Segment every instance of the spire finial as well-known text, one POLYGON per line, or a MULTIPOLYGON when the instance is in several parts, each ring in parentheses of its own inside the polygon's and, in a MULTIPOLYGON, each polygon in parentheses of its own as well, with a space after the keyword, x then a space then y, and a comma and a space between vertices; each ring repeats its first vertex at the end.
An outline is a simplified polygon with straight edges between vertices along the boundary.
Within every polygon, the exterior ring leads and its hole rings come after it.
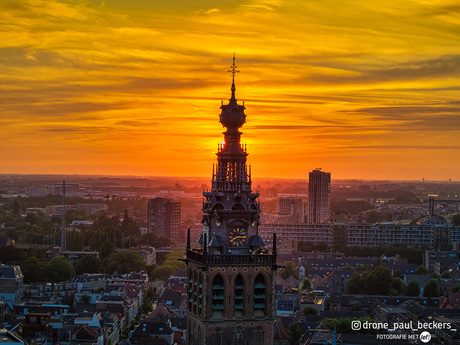
POLYGON ((227 71, 231 73, 232 73, 232 85, 231 89, 232 93, 231 100, 235 101, 236 100, 235 95, 235 91, 236 89, 234 81, 235 81, 235 74, 240 72, 236 69, 237 67, 235 64, 235 52, 233 55, 233 62, 232 66, 230 66, 231 69, 227 71))

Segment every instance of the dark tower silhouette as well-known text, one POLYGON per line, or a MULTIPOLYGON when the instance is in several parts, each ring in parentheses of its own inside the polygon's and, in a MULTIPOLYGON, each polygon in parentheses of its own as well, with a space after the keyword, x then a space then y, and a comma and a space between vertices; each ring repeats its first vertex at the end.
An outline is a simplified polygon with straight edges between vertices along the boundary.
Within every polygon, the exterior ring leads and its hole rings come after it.
POLYGON ((246 122, 245 107, 238 104, 235 95, 235 74, 237 73, 234 56, 230 71, 232 75, 231 97, 227 105, 222 104, 221 109, 220 121, 225 128, 223 144, 219 145, 217 155, 217 166, 213 171, 211 191, 202 193, 205 197, 203 205, 203 230, 199 240, 200 248, 189 248, 190 239, 187 240, 187 254, 186 258, 188 279, 187 316, 187 344, 194 345, 259 345, 272 344, 273 339, 274 309, 274 274, 277 268, 276 261, 276 249, 272 254, 268 252, 258 232, 260 207, 257 199, 259 194, 251 190, 251 175, 246 162, 247 152, 240 142, 241 133, 238 129, 246 122))
POLYGON ((434 198, 430 197, 432 198, 429 198, 429 216, 434 216, 434 198))

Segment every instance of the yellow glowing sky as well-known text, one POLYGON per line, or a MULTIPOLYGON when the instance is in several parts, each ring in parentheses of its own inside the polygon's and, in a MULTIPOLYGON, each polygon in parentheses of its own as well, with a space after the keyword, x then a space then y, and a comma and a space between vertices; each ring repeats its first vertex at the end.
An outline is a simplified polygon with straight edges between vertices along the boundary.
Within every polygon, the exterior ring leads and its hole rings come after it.
POLYGON ((228 0, 222 1, 158 0, 54 1, 29 0, 13 1, 0 1, 0 173, 39 173, 210 176, 217 146, 224 130, 218 121, 220 101, 230 98, 231 78, 227 71, 235 51, 240 72, 236 79, 237 98, 245 102, 248 119, 242 130, 254 176, 307 178, 308 171, 319 167, 332 173, 333 178, 402 179, 460 179, 460 5, 458 0, 409 0, 377 2, 366 0, 228 0))

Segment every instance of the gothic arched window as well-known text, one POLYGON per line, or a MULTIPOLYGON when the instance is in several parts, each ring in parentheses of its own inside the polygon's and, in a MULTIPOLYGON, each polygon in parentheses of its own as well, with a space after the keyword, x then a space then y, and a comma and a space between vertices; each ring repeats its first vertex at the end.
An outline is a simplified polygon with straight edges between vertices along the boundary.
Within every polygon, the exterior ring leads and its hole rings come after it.
POLYGON ((234 331, 233 336, 233 345, 243 345, 243 331, 239 328, 238 328, 234 331))
POLYGON ((257 317, 263 317, 265 316, 266 304, 266 286, 265 279, 262 274, 259 274, 256 278, 254 282, 254 316, 257 317))
POLYGON ((218 328, 214 331, 213 336, 213 340, 212 344, 215 345, 223 345, 223 334, 221 329, 219 328, 218 328))
POLYGON ((242 277, 240 274, 236 277, 235 281, 234 302, 235 316, 238 317, 243 317, 244 303, 244 282, 242 277))
POLYGON ((222 276, 220 275, 216 275, 213 280, 212 287, 212 311, 214 316, 221 316, 223 315, 224 305, 224 280, 222 276))
POLYGON ((255 331, 255 345, 264 345, 264 333, 261 327, 257 327, 257 329, 255 331))

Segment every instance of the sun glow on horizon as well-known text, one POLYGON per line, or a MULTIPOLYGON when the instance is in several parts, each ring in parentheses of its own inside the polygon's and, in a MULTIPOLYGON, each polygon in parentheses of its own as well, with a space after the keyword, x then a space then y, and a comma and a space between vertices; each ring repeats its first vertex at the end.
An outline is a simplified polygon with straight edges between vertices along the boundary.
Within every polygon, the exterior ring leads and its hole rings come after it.
POLYGON ((309 171, 319 166, 337 178, 460 180, 460 119, 458 75, 460 71, 460 13, 458 4, 452 0, 410 2, 394 0, 378 5, 361 0, 353 0, 346 3, 329 0, 320 2, 257 0, 188 1, 178 0, 162 3, 131 0, 68 2, 57 0, 25 0, 0 3, 0 17, 3 23, 0 59, 2 81, 0 85, 0 173, 34 173, 170 176, 209 176, 224 128, 219 122, 220 104, 230 99, 231 75, 227 72, 236 51, 236 97, 239 103, 245 102, 247 121, 242 127, 241 144, 246 144, 254 176, 297 178, 306 178, 309 171))

